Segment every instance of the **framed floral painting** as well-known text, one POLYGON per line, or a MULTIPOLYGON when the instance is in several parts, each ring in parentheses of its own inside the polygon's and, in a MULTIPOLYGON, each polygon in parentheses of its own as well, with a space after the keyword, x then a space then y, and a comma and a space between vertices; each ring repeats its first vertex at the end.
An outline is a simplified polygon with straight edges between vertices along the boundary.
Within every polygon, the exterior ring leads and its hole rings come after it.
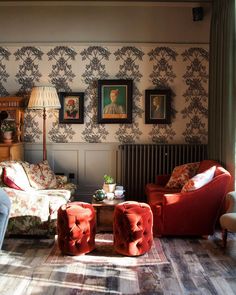
POLYGON ((84 93, 80 92, 60 92, 58 93, 61 105, 61 108, 59 112, 59 123, 76 124, 83 124, 84 122, 84 93))

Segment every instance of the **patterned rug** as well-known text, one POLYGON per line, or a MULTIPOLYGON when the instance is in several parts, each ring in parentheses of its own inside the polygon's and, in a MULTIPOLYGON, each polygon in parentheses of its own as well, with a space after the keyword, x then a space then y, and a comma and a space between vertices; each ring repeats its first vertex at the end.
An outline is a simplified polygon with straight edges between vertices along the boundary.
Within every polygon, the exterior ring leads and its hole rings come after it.
POLYGON ((155 237, 151 250, 147 253, 143 255, 135 257, 131 257, 123 256, 115 252, 113 248, 113 234, 96 234, 96 249, 93 251, 85 255, 76 256, 72 256, 62 255, 58 247, 58 243, 55 243, 50 253, 46 259, 43 265, 64 265, 68 264, 79 263, 93 265, 108 265, 128 267, 139 266, 155 265, 164 263, 168 263, 167 259, 164 253, 160 240, 155 237))

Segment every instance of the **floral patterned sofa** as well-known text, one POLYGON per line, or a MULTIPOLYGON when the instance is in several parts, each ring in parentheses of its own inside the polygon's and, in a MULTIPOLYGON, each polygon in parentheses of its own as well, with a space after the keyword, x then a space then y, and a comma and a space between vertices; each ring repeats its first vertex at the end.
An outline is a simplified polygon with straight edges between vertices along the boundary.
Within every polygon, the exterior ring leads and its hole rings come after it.
POLYGON ((16 161, 5 161, 0 163, 0 186, 8 195, 12 203, 9 222, 6 235, 40 235, 47 236, 55 234, 57 213, 58 208, 62 205, 67 203, 76 189, 76 185, 67 182, 67 176, 56 176, 46 161, 36 164, 30 164, 26 162, 16 161))

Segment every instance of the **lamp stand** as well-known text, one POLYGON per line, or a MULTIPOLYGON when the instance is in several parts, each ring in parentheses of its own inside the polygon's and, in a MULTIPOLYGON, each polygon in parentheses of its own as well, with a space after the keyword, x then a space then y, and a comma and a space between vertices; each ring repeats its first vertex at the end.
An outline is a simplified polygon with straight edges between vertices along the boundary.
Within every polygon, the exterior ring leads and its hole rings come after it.
POLYGON ((47 156, 46 143, 46 110, 47 109, 43 108, 43 161, 46 160, 47 160, 47 156))

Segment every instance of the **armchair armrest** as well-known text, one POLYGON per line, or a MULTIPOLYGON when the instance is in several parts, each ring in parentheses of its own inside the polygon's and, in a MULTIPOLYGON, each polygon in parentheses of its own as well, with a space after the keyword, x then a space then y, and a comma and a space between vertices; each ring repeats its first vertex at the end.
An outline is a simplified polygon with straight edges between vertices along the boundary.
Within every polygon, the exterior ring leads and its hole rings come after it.
POLYGON ((236 191, 231 191, 233 192, 229 192, 226 196, 227 209, 226 213, 236 213, 236 191))
POLYGON ((66 175, 56 175, 57 183, 60 184, 66 184, 68 181, 68 179, 66 175))
POLYGON ((162 186, 165 186, 169 180, 171 175, 169 174, 166 174, 162 175, 157 175, 156 177, 156 181, 155 183, 162 186))

